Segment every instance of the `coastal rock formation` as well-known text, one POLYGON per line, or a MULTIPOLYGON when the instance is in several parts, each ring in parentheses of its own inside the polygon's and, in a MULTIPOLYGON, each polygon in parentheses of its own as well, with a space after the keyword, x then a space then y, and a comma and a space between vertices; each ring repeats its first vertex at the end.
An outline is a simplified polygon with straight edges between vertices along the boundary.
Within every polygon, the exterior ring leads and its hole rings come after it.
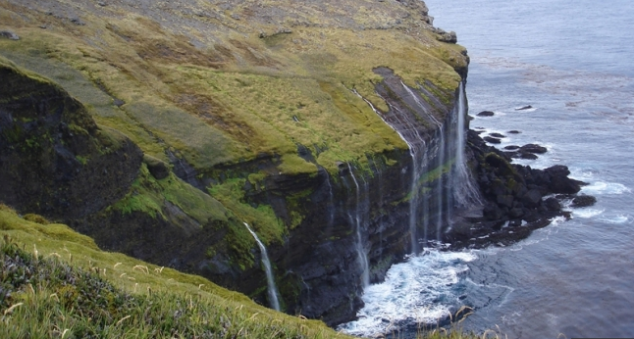
POLYGON ((0 3, 3 21, 20 40, 0 39, 0 180, 0 201, 23 213, 36 212, 92 237, 103 250, 123 252, 153 263, 205 276, 221 285, 243 292, 261 304, 269 304, 266 273, 262 270, 259 246, 243 223, 248 223, 267 250, 282 310, 335 324, 354 319, 365 285, 382 280, 388 268, 429 241, 451 242, 458 247, 486 244, 472 238, 514 239, 506 221, 522 236, 561 212, 557 201, 543 198, 550 193, 575 194, 579 183, 567 179, 567 170, 561 166, 541 171, 511 165, 505 154, 487 146, 473 131, 468 134, 469 149, 464 148, 468 120, 464 86, 469 58, 454 34, 433 27, 423 1, 279 1, 272 5, 253 0, 196 2, 189 0, 162 2, 121 0, 116 2, 11 0, 0 3), (481 192, 471 189, 474 176, 481 192), (477 212, 460 214, 473 207, 477 212), (522 227, 523 220, 534 226, 522 227))
POLYGON ((548 225, 551 219, 558 216, 569 218, 570 214, 562 209, 562 201, 572 199, 580 204, 597 200, 593 197, 584 195, 576 196, 584 183, 568 177, 570 173, 566 166, 557 165, 541 170, 522 165, 511 164, 511 155, 490 146, 474 131, 468 131, 468 145, 474 156, 476 177, 484 200, 484 204, 481 215, 469 215, 458 221, 457 226, 448 235, 447 239, 453 249, 466 247, 475 248, 491 245, 506 245, 526 237, 535 229, 548 225))

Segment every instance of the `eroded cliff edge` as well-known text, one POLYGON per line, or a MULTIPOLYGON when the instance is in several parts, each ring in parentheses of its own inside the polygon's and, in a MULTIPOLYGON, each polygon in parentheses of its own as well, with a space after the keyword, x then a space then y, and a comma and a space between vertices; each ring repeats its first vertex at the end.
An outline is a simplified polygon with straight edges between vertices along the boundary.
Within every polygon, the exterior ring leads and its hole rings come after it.
MULTIPOLYGON (((36 212, 61 221, 90 236, 104 249, 121 251, 155 263, 201 274, 224 286, 241 291, 266 305, 266 284, 255 242, 242 223, 249 222, 268 247, 284 311, 337 323, 350 319, 358 308, 364 280, 379 281, 389 266, 412 251, 411 203, 416 196, 446 196, 446 178, 455 160, 456 143, 451 141, 461 82, 466 74, 467 56, 450 36, 432 28, 423 1, 346 1, 331 2, 277 2, 274 6, 255 1, 222 2, 52 1, 10 1, 0 4, 1 29, 20 39, 0 39, 3 79, 7 79, 0 98, 2 149, 3 201, 23 212, 36 212), (418 178, 411 180, 417 161, 400 132, 416 134, 429 152, 418 178), (365 252, 367 265, 360 264, 359 251, 365 252)), ((437 218, 445 206, 439 201, 437 206, 426 206, 428 220, 437 218)), ((422 220, 414 226, 429 239, 439 237, 422 220)))

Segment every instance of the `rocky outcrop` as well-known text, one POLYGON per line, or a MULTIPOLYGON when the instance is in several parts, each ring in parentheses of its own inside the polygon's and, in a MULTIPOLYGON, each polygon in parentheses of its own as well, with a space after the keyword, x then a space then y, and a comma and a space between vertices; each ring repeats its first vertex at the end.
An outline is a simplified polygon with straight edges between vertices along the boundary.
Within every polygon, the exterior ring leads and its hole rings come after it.
POLYGON ((60 87, 41 77, 20 70, 5 59, 0 58, 0 77, 4 80, 0 84, 0 182, 0 196, 3 202, 15 207, 22 212, 35 212, 52 218, 67 220, 84 217, 95 213, 119 200, 125 193, 136 176, 141 163, 142 154, 138 147, 116 131, 99 128, 88 114, 82 104, 71 97, 60 87))
MULTIPOLYGON (((507 245, 526 237, 535 229, 548 225, 553 218, 559 216, 569 218, 570 214, 562 209, 562 201, 572 199, 579 202, 592 201, 594 197, 582 195, 575 197, 584 183, 567 177, 570 173, 566 166, 556 165, 542 170, 510 163, 511 157, 508 152, 503 152, 486 144, 475 131, 469 131, 468 146, 474 157, 476 178, 485 201, 481 216, 477 213, 463 217, 447 236, 452 248, 470 247, 475 248, 491 245, 507 245)), ((527 145, 532 149, 542 150, 538 145, 527 145)))
MULTIPOLYGON (((483 141, 470 135, 470 160, 487 204, 480 215, 466 213, 450 234, 446 232, 458 204, 456 176, 466 177, 462 166, 462 124, 466 118, 463 83, 467 73, 468 53, 456 43, 456 34, 433 28, 422 0, 395 1, 354 0, 305 2, 282 1, 273 5, 254 0, 156 3, 121 0, 104 5, 86 0, 71 3, 11 0, 0 3, 9 27, 21 40, 0 39, 0 54, 55 81, 34 75, 0 58, 0 182, 0 200, 24 212, 37 212, 91 236, 102 249, 127 253, 151 262, 208 277, 219 284, 243 292, 260 303, 267 304, 266 281, 258 248, 242 222, 248 222, 268 248, 284 311, 336 324, 352 319, 360 305, 364 284, 382 280, 388 268, 416 249, 419 240, 451 241, 457 246, 485 245, 472 238, 510 239, 505 223, 541 225, 551 216, 561 214, 556 200, 543 198, 551 193, 571 194, 579 184, 567 180, 564 167, 540 171, 509 165, 506 155, 486 146, 483 141)), ((524 234, 531 228, 518 226, 512 232, 524 234)))

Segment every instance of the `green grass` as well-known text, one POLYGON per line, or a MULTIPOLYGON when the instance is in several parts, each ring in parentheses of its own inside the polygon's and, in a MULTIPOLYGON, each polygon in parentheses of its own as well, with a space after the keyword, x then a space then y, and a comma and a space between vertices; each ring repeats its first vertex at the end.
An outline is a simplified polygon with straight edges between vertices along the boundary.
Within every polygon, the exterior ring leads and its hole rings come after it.
MULTIPOLYGON (((247 179, 230 179, 221 184, 213 185, 209 188, 210 195, 222 203, 233 215, 238 216, 241 221, 248 223, 252 227, 264 244, 269 245, 273 243, 283 243, 283 237, 288 232, 283 222, 275 214, 271 206, 265 204, 261 204, 256 206, 250 204, 245 200, 243 187, 247 179)), ((244 227, 239 226, 241 237, 245 237, 250 246, 255 245, 251 236, 244 227)))
MULTIPOLYGON (((119 10, 113 5, 101 10, 117 13, 109 17, 96 16, 79 4, 86 26, 76 26, 36 12, 0 4, 0 14, 9 26, 22 37, 19 41, 0 40, 0 53, 22 66, 51 78, 84 104, 98 124, 119 130, 138 144, 145 153, 166 161, 165 150, 174 148, 195 168, 203 173, 218 165, 239 163, 264 153, 281 157, 280 169, 287 173, 304 173, 317 170, 295 159, 297 143, 310 148, 317 144, 324 151, 316 157, 318 163, 332 173, 336 172, 336 162, 366 162, 365 153, 378 154, 395 149, 405 149, 406 145, 363 101, 349 91, 354 88, 377 107, 386 111, 387 106, 374 92, 374 85, 382 79, 372 69, 382 66, 391 68, 412 88, 429 80, 438 88, 438 96, 444 101, 451 99, 460 79, 454 68, 466 66, 461 46, 438 43, 430 32, 416 26, 412 16, 402 16, 409 10, 403 6, 372 2, 346 9, 342 4, 322 6, 320 10, 335 13, 350 12, 350 28, 339 24, 336 16, 327 20, 332 26, 297 25, 290 33, 275 34, 266 23, 249 20, 248 32, 271 32, 266 39, 259 39, 257 34, 239 34, 212 26, 208 32, 191 26, 186 33, 170 25, 171 16, 160 23, 142 15, 119 10), (214 37, 214 43, 200 48, 194 48, 182 34, 204 41, 206 37, 214 37), (57 28, 44 30, 34 23, 53 21, 57 28), (114 97, 124 100, 126 104, 120 107, 113 106, 114 97)), ((282 9, 303 20, 324 22, 325 18, 310 8, 299 8, 291 2, 282 9)), ((196 2, 191 10, 214 9, 210 5, 196 2)), ((233 29, 239 29, 245 22, 232 22, 233 29)), ((183 20, 203 20, 194 15, 183 20)))
POLYGON ((76 233, 66 226, 55 224, 43 225, 22 218, 6 206, 0 205, 0 262, 2 266, 0 297, 0 338, 42 337, 59 338, 82 338, 90 336, 109 338, 235 338, 316 338, 345 337, 326 327, 323 323, 285 315, 257 305, 241 294, 226 290, 203 278, 152 265, 120 254, 101 252, 90 238, 76 233))
MULTIPOLYGON (((43 218, 35 215, 21 217, 8 207, 0 204, 0 324, 0 338, 42 337, 53 338, 81 338, 90 337, 115 338, 350 338, 327 327, 321 322, 283 314, 257 305, 244 295, 226 290, 201 277, 182 273, 168 268, 160 267, 120 254, 101 251, 89 237, 78 234, 65 225, 51 224, 43 218)), ((443 328, 430 331, 421 330, 418 337, 435 339, 502 338, 497 331, 488 331, 480 335, 464 333, 456 323, 449 332, 443 328)))

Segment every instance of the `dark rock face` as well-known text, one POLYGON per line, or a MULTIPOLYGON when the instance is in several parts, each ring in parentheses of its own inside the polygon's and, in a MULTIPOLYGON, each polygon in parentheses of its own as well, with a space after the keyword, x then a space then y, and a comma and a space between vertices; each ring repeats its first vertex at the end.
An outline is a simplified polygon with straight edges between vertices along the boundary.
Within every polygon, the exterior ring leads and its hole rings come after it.
POLYGON ((572 199, 572 207, 578 208, 581 207, 586 207, 594 205, 596 202, 596 198, 592 196, 586 195, 580 195, 572 199))
MULTIPOLYGON (((451 248, 480 247, 492 244, 507 245, 528 236, 532 230, 548 225, 550 219, 557 216, 569 217, 569 212, 562 210, 560 199, 568 199, 580 191, 580 186, 584 183, 568 178, 570 172, 566 166, 558 165, 542 170, 533 169, 528 166, 510 164, 510 155, 486 144, 473 130, 468 132, 468 146, 474 157, 476 178, 485 201, 481 218, 473 217, 468 220, 470 228, 458 228, 446 235, 451 244, 451 248), (558 196, 543 199, 546 195, 554 195, 558 196)), ((591 201, 593 197, 582 196, 573 198, 581 203, 591 201)))
POLYGON ((486 136, 482 139, 485 141, 494 144, 500 144, 501 142, 502 141, 498 138, 491 136, 486 136))
POLYGON ((155 158, 148 155, 144 155, 143 160, 146 164, 152 176, 159 180, 166 178, 169 174, 169 169, 165 163, 155 158))
POLYGON ((0 65, 0 76, 3 80, 0 85, 0 155, 0 199, 20 211, 36 212, 57 220, 68 220, 93 214, 120 199, 136 176, 141 163, 142 154, 136 145, 115 131, 106 131, 97 127, 82 105, 57 86, 42 80, 31 78, 12 67, 0 65))
POLYGON ((544 147, 539 145, 533 144, 527 144, 519 148, 521 152, 530 153, 542 154, 547 152, 547 149, 544 147))
MULTIPOLYGON (((112 132, 99 129, 80 104, 54 85, 26 78, 9 67, 0 69, 0 78, 10 80, 0 84, 0 94, 9 99, 0 102, 0 183, 0 198, 20 210, 39 213, 66 221, 76 230, 91 235, 103 249, 121 251, 151 262, 206 276, 218 284, 251 294, 267 284, 259 266, 241 269, 231 266, 229 255, 205 257, 209 245, 222 243, 227 233, 243 227, 234 216, 225 221, 199 222, 167 200, 161 208, 166 218, 156 218, 138 211, 126 213, 104 209, 124 196, 144 163, 152 177, 158 180, 169 178, 171 170, 162 161, 142 154, 129 140, 112 132)), ((216 169, 221 172, 244 173, 267 172, 263 185, 244 185, 245 198, 247 204, 271 206, 277 218, 289 225, 298 211, 304 219, 282 241, 269 247, 269 258, 274 262, 276 281, 287 311, 323 320, 331 325, 351 320, 362 303, 362 268, 359 264, 357 230, 367 255, 370 282, 383 280, 388 268, 412 251, 409 226, 411 178, 415 164, 407 150, 393 150, 377 156, 367 155, 367 168, 356 168, 354 164, 341 164, 335 176, 321 169, 317 175, 286 175, 275 170, 276 157, 269 156, 216 169)), ((458 218, 451 232, 439 234, 430 231, 429 238, 450 242, 453 248, 506 244, 525 237, 534 229, 545 226, 553 216, 565 215, 557 198, 542 199, 546 195, 556 193, 569 195, 578 192, 581 183, 567 178, 569 172, 565 166, 557 166, 541 171, 509 163, 510 156, 491 147, 471 130, 468 134, 468 158, 485 201, 481 214, 458 218)), ((431 93, 444 93, 430 84, 420 85, 415 98, 390 69, 375 69, 385 80, 375 88, 391 108, 381 116, 404 132, 424 136, 419 142, 432 150, 442 149, 438 136, 451 134, 455 119, 446 103, 456 99, 456 93, 446 93, 441 99, 431 93), (427 121, 414 126, 397 125, 402 117, 411 117, 411 121, 427 121)), ((446 195, 447 185, 435 185, 448 177, 455 150, 448 146, 443 155, 430 154, 428 172, 441 173, 423 184, 428 196, 446 195)), ((169 153, 175 175, 204 191, 212 179, 200 175, 175 153, 169 153)), ((315 156, 300 145, 297 152, 305 159, 314 163, 315 156)), ((440 214, 446 209, 441 200, 427 210, 440 214)), ((255 299, 263 304, 267 301, 258 295, 255 299)))

